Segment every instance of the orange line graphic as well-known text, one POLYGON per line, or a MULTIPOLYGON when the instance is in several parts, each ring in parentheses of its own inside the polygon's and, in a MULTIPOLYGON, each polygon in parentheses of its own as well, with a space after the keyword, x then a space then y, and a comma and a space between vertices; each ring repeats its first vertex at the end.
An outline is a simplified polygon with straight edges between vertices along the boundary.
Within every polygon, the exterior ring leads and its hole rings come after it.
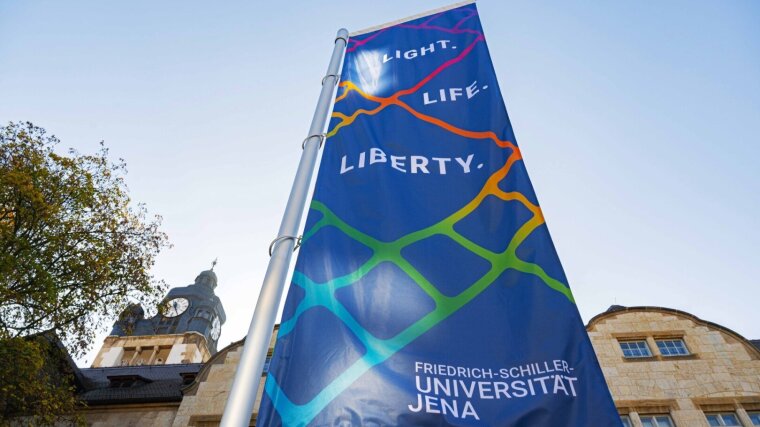
POLYGON ((493 131, 473 131, 462 129, 440 119, 421 113, 399 99, 402 96, 408 95, 416 92, 445 69, 461 61, 472 51, 477 43, 484 40, 481 34, 456 57, 445 62, 411 88, 400 90, 387 98, 374 96, 366 93, 350 81, 344 81, 339 84, 344 89, 343 93, 334 99, 336 104, 344 100, 352 90, 366 99, 381 104, 372 110, 362 109, 356 110, 349 116, 339 112, 335 112, 331 115, 342 120, 326 135, 329 137, 333 136, 342 128, 351 124, 361 115, 374 115, 391 105, 401 107, 420 120, 436 125, 450 132, 467 138, 478 139, 490 139, 501 148, 509 148, 518 153, 520 149, 512 142, 500 139, 493 131))

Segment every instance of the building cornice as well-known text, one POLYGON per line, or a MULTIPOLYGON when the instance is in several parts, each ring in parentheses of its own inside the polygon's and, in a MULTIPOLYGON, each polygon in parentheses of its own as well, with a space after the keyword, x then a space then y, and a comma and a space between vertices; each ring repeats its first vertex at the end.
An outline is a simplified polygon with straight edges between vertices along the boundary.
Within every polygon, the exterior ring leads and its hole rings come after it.
POLYGON ((693 314, 680 310, 670 308, 654 306, 636 306, 630 307, 614 306, 608 310, 597 315, 590 319, 586 326, 586 331, 591 331, 594 326, 599 322, 618 315, 636 312, 650 312, 680 316, 692 321, 696 324, 720 331, 730 336, 745 346, 750 353, 760 359, 760 349, 753 345, 749 340, 738 333, 722 325, 701 319, 693 314))

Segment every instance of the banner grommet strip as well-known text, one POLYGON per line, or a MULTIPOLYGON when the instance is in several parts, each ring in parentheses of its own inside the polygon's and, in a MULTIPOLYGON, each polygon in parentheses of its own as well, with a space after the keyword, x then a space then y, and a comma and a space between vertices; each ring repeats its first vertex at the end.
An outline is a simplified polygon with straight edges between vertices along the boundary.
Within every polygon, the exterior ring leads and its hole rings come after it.
POLYGON ((321 148, 323 145, 326 139, 326 134, 324 133, 320 133, 322 134, 314 134, 309 136, 303 140, 302 145, 302 149, 305 149, 305 145, 311 138, 315 137, 319 137, 320 139, 320 143, 319 147, 321 148))
POLYGON ((290 239, 294 240, 295 244, 293 250, 294 251, 299 248, 301 244, 302 236, 297 236, 283 235, 276 238, 270 243, 269 250, 269 256, 272 257, 274 247, 278 242, 290 239))

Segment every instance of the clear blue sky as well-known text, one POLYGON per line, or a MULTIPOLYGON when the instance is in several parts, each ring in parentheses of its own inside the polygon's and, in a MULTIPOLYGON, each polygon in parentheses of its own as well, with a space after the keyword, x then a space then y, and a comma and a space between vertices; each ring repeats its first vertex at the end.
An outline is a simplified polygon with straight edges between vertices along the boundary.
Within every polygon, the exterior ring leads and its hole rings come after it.
MULTIPOLYGON (((477 4, 512 122, 556 246, 585 321, 613 304, 663 306, 681 309, 730 328, 749 338, 760 338, 760 260, 758 218, 760 207, 760 3, 756 1, 581 2, 523 2, 484 0, 477 4)), ((187 285, 218 256, 219 293, 229 317, 222 329, 221 346, 244 337, 267 262, 267 247, 277 229, 330 54, 335 32, 342 25, 354 31, 448 4, 442 1, 360 1, 346 2, 257 2, 143 1, 121 2, 73 1, 0 2, 0 121, 30 120, 60 137, 63 146, 92 152, 101 140, 128 163, 130 195, 164 217, 164 227, 176 247, 161 255, 153 274, 176 286, 187 285)))

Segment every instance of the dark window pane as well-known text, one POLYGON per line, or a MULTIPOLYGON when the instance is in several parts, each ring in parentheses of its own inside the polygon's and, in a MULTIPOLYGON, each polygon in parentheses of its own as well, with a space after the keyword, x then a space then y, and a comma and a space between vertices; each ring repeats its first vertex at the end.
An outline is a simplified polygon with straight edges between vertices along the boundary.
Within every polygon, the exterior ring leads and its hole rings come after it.
POLYGON ((748 414, 754 426, 755 425, 760 425, 760 412, 752 412, 748 414))
POLYGON ((624 357, 629 358, 650 357, 651 353, 645 341, 627 341, 625 342, 619 342, 622 352, 623 350, 624 357))
POLYGON ((673 339, 669 340, 658 340, 656 341, 658 348, 663 356, 688 355, 689 353, 682 339, 673 339))
POLYGON ((721 414, 722 418, 724 422, 724 425, 729 426, 738 426, 742 425, 739 422, 737 417, 733 414, 721 414))
POLYGON ((653 417, 641 417, 641 420, 643 427, 656 427, 656 425, 653 417))

